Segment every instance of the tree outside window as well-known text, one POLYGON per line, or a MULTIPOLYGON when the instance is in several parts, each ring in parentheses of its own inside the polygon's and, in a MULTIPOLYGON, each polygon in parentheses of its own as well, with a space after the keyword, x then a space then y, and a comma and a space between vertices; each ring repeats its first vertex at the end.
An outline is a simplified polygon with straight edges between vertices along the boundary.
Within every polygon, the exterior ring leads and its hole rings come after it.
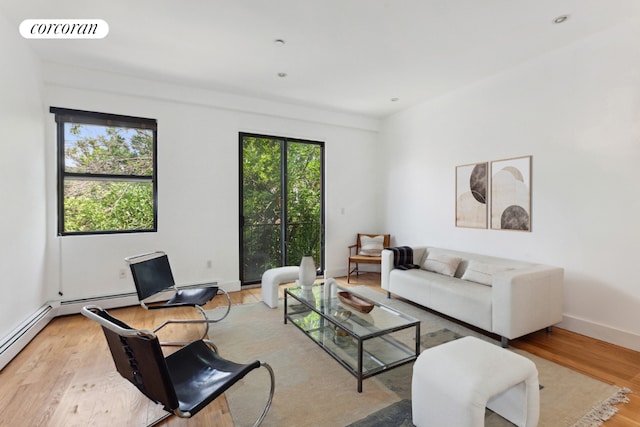
POLYGON ((58 235, 79 234, 114 233, 155 231, 157 227, 156 186, 156 120, 56 108, 52 108, 51 112, 55 113, 58 130, 58 235))

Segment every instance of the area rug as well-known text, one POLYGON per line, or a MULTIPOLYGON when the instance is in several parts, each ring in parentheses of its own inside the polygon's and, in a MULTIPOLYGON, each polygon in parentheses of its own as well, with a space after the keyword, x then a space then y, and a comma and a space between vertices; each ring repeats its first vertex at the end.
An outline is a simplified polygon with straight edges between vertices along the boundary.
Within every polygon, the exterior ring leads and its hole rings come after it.
MULTIPOLYGON (((209 337, 217 345, 222 356, 234 361, 245 362, 257 359, 269 363, 275 371, 276 388, 272 406, 262 426, 351 426, 358 427, 389 426, 411 426, 411 363, 364 380, 362 393, 357 393, 357 379, 292 324, 284 324, 282 304, 279 309, 271 309, 262 303, 234 305, 227 319, 211 326, 209 337)), ((623 400, 625 390, 606 384, 520 350, 511 349, 533 361, 537 365, 541 386, 541 406, 540 427, 583 426, 598 425, 598 418, 607 417, 602 412, 602 403, 611 399, 603 408, 611 410, 611 404, 623 400)), ((421 320, 421 347, 426 348, 464 336, 470 335, 499 344, 490 338, 417 307, 395 299, 386 299, 384 295, 363 287, 356 287, 353 291, 421 320)), ((263 368, 250 374, 236 387, 225 394, 236 426, 249 425, 259 414, 268 392, 268 374, 263 368)), ((494 427, 511 426, 512 424, 487 410, 485 425, 494 427)), ((413 331, 408 331, 407 339, 412 340, 413 331)))

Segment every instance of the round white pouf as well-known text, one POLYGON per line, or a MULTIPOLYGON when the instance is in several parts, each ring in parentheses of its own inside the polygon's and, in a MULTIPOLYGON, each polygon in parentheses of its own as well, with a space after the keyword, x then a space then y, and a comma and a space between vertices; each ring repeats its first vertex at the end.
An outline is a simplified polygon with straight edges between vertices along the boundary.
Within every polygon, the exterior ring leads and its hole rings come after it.
POLYGON ((414 425, 418 427, 443 427, 447 426, 466 427, 484 426, 485 406, 518 426, 534 427, 538 425, 540 407, 538 374, 536 366, 531 360, 505 349, 474 337, 465 337, 423 351, 414 364, 412 380, 412 413, 414 425))
POLYGON ((263 302, 271 308, 278 308, 278 286, 282 283, 298 280, 299 276, 299 266, 287 266, 285 267, 280 267, 267 270, 263 273, 261 283, 261 290, 263 302))

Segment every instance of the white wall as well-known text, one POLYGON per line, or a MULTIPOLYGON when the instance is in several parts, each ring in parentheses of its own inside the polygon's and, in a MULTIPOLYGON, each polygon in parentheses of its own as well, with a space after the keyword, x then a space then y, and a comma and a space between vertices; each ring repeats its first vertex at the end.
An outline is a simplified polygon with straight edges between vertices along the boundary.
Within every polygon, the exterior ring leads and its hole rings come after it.
MULTIPOLYGON (((374 228, 380 220, 376 186, 363 186, 355 190, 349 184, 357 176, 369 176, 377 170, 375 166, 378 137, 376 120, 228 95, 45 63, 45 105, 153 118, 158 119, 158 232, 127 235, 51 237, 51 258, 58 261, 60 279, 54 286, 59 287, 65 300, 129 292, 134 290, 128 270, 126 279, 119 279, 119 270, 125 267, 123 257, 157 249, 165 251, 169 254, 177 283, 185 284, 214 279, 230 290, 238 289, 239 268, 238 263, 238 133, 244 131, 324 141, 327 171, 326 184, 327 275, 346 275, 347 247, 360 229, 374 228), (206 268, 207 260, 212 260, 212 269, 206 268)), ((50 148, 47 154, 48 170, 49 226, 55 228, 55 150, 50 148)), ((49 115, 47 122, 47 146, 55 148, 55 125, 53 115, 49 115)))
POLYGON ((561 326, 591 336, 640 350, 640 289, 634 269, 640 255, 640 180, 637 175, 640 152, 640 31, 638 26, 629 24, 612 29, 440 98, 424 103, 387 119, 382 125, 383 157, 389 161, 386 189, 386 225, 402 244, 419 243, 557 265, 565 268, 565 320, 561 326), (457 165, 515 157, 532 154, 532 233, 455 228, 455 169, 457 165))
POLYGON ((45 198, 44 177, 45 155, 40 69, 40 65, 14 27, 0 13, 0 48, 3 64, 0 71, 0 127, 2 134, 0 145, 0 198, 2 204, 0 226, 1 241, 0 248, 0 339, 6 335, 36 311, 46 300, 44 281, 46 264, 45 255, 45 198))

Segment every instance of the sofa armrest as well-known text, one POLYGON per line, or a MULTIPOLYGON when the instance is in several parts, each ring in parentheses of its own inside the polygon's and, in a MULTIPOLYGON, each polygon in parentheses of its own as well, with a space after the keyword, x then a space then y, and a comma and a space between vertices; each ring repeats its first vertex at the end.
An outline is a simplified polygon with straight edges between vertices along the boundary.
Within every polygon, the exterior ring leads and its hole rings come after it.
POLYGON ((381 251, 381 288, 390 292, 389 285, 389 279, 391 270, 394 268, 393 257, 393 252, 389 250, 385 249, 381 251))
POLYGON ((503 271, 494 275, 493 281, 492 304, 492 331, 508 339, 513 339, 553 325, 562 321, 563 317, 563 287, 564 269, 543 265, 537 265, 530 268, 526 268, 503 271))
MULTIPOLYGON (((390 272, 394 269, 394 265, 393 252, 389 250, 383 249, 381 257, 382 257, 381 264, 381 288, 389 292, 393 292, 390 288, 390 272)), ((413 257, 414 263, 419 264, 422 260, 426 251, 427 247, 425 246, 410 246, 413 251, 413 257)))

